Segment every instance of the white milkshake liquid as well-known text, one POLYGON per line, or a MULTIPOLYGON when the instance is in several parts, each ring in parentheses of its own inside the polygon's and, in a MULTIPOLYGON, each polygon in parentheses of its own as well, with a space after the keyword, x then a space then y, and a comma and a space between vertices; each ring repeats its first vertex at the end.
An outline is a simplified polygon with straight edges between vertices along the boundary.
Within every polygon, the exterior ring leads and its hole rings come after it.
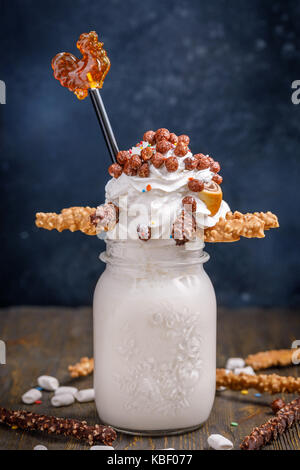
POLYGON ((95 365, 94 382, 97 410, 102 421, 124 431, 133 431, 149 433, 168 433, 196 427, 206 421, 212 408, 215 392, 216 346, 216 303, 213 285, 202 267, 208 256, 200 250, 188 251, 183 247, 170 246, 156 241, 146 242, 108 242, 106 255, 107 267, 97 283, 94 298, 94 349, 95 365))

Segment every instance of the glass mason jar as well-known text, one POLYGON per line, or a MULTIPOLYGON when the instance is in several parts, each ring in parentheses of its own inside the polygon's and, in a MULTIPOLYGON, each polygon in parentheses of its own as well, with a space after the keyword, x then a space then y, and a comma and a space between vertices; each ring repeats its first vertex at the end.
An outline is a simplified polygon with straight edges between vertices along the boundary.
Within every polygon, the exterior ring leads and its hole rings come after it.
POLYGON ((192 250, 157 240, 146 241, 107 241, 107 250, 99 256, 107 265, 96 286, 94 297, 94 353, 95 363, 94 382, 97 411, 102 422, 126 433, 156 435, 166 435, 194 430, 207 420, 213 404, 215 393, 216 355, 216 300, 213 286, 202 265, 210 258, 202 249, 202 243, 192 250))

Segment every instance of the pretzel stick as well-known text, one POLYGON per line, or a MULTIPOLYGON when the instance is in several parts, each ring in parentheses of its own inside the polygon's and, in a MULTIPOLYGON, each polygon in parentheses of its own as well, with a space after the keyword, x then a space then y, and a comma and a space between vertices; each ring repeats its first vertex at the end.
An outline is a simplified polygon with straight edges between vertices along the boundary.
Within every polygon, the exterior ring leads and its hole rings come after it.
POLYGON ((300 376, 299 378, 284 376, 280 376, 276 374, 264 375, 266 374, 255 375, 251 375, 243 373, 237 375, 232 372, 229 372, 224 369, 217 369, 216 377, 217 387, 224 386, 232 390, 240 390, 253 388, 261 392, 267 392, 272 394, 284 392, 289 393, 300 393, 300 376))
POLYGON ((79 440, 87 441, 90 446, 97 443, 102 443, 109 446, 116 438, 116 433, 114 429, 110 427, 97 424, 93 426, 87 425, 86 421, 80 421, 73 419, 68 419, 36 414, 37 413, 28 412, 23 410, 15 411, 10 410, 0 407, 0 423, 1 423, 11 426, 16 426, 21 429, 28 431, 38 431, 45 432, 49 434, 54 434, 74 437, 79 440))
MULTIPOLYGON (((214 227, 207 228, 204 232, 204 242, 229 242, 238 241, 241 236, 249 238, 264 238, 264 231, 279 226, 277 217, 270 212, 264 213, 255 212, 254 214, 242 214, 239 212, 227 212, 225 219, 221 218, 214 227)), ((100 223, 100 229, 96 227, 97 223, 97 212, 105 210, 110 211, 109 216, 112 217, 111 210, 112 204, 108 203, 98 207, 97 209, 88 207, 73 207, 66 209, 62 209, 61 214, 51 213, 43 213, 41 212, 36 214, 36 224, 38 227, 50 230, 56 229, 60 232, 67 229, 73 232, 79 230, 88 235, 95 235, 102 230, 110 230, 117 222, 118 213, 114 221, 108 220, 105 227, 100 223)))

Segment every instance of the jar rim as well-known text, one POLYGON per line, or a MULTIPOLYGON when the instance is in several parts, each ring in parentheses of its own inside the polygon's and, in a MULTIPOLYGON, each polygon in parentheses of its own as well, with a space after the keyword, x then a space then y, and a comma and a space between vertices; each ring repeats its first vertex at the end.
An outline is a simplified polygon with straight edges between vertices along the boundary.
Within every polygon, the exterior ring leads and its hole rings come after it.
POLYGON ((146 265, 173 266, 178 266, 202 264, 208 261, 210 257, 208 253, 203 250, 204 246, 203 242, 199 244, 191 246, 188 249, 184 246, 177 246, 173 243, 156 243, 163 240, 149 240, 148 242, 140 241, 119 241, 106 240, 106 251, 102 252, 99 257, 101 261, 107 264, 122 266, 142 266, 146 265))

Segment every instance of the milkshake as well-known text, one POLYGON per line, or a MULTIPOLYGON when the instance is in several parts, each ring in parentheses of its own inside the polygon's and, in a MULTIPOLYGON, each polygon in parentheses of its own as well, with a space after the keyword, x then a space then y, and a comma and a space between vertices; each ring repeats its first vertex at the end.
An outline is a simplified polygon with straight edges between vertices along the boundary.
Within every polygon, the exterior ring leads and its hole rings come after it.
POLYGON ((210 258, 203 250, 204 243, 235 242, 242 238, 264 238, 265 231, 279 226, 276 215, 270 212, 232 213, 223 198, 220 164, 210 156, 202 153, 192 153, 188 135, 178 135, 165 128, 147 131, 140 142, 128 150, 119 152, 99 91, 110 68, 110 62, 96 32, 80 34, 77 45, 82 57, 64 52, 57 54, 52 61, 54 76, 80 99, 90 96, 113 162, 108 170, 112 179, 106 184, 106 202, 96 207, 69 207, 59 213, 36 213, 36 226, 46 229, 79 231, 105 240, 107 250, 99 256, 107 266, 96 286, 94 297, 94 358, 95 362, 94 383, 97 409, 102 422, 128 433, 168 435, 194 429, 207 420, 214 401, 216 374, 216 301, 213 287, 202 265, 210 258))
POLYGON ((138 242, 108 241, 106 253, 100 258, 108 264, 96 287, 94 298, 94 356, 95 360, 94 383, 97 408, 101 421, 125 432, 148 434, 170 434, 196 428, 208 418, 213 404, 215 389, 216 349, 216 301, 213 287, 202 265, 209 257, 200 249, 191 251, 156 240, 142 246, 138 242))
POLYGON ((102 421, 126 432, 152 434, 172 434, 196 428, 208 419, 213 404, 215 391, 216 347, 216 301, 213 287, 202 265, 209 259, 204 250, 203 235, 205 227, 214 226, 230 209, 222 199, 220 187, 214 180, 217 173, 212 170, 214 162, 210 157, 200 154, 194 156, 188 146, 189 140, 187 135, 177 137, 166 129, 159 129, 154 135, 150 132, 145 133, 143 140, 129 150, 120 152, 117 157, 118 163, 108 169, 113 178, 106 185, 106 213, 100 205, 93 220, 102 238, 104 230, 107 248, 100 258, 107 266, 96 287, 94 298, 94 355, 95 361, 94 384, 97 410, 102 421), (200 192, 211 187, 211 207, 205 203, 200 192), (197 183, 196 192, 190 182, 197 183))

